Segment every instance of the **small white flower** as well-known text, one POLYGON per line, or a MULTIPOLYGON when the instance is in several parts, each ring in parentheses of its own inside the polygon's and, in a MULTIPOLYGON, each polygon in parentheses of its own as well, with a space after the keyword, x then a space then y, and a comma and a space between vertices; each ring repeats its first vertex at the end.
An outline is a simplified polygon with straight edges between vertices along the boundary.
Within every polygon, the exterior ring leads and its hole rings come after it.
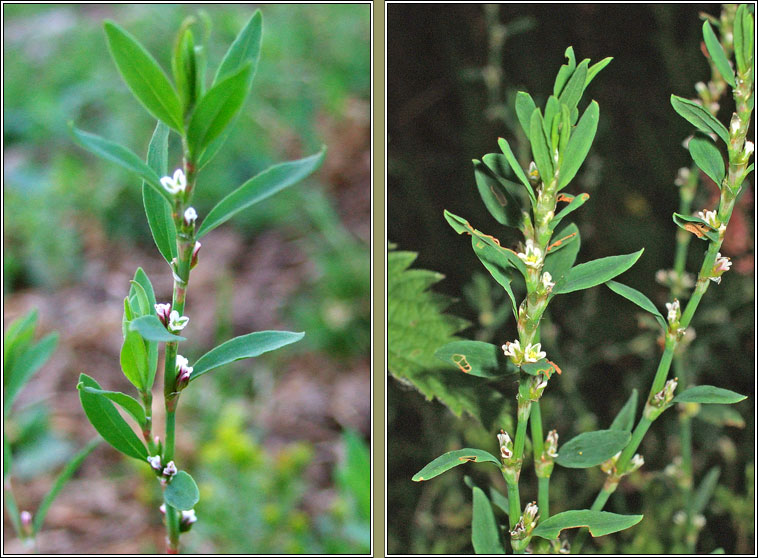
POLYGON ((667 317, 668 322, 671 324, 678 322, 681 315, 680 308, 680 304, 678 300, 674 299, 673 303, 665 303, 668 312, 667 317))
POLYGON ((197 520, 196 514, 194 509, 186 511, 182 511, 181 523, 185 525, 189 525, 194 524, 197 520))
POLYGON ((525 506, 522 518, 527 529, 529 530, 533 529, 536 525, 536 520, 539 516, 539 512, 538 507, 535 502, 530 502, 525 506))
POLYGON ((157 471, 161 471, 162 469, 160 454, 155 456, 148 456, 147 459, 153 469, 157 471))
POLYGON ((159 303, 154 305, 155 310, 157 315, 163 324, 168 325, 171 308, 171 303, 159 303))
POLYGON ((529 166, 528 171, 529 178, 535 180, 539 179, 539 172, 536 165, 534 161, 532 161, 529 166))
POLYGON ((170 194, 175 195, 181 192, 184 192, 186 188, 186 178, 182 170, 183 169, 177 169, 172 177, 168 176, 161 177, 160 181, 163 186, 170 194))
POLYGON ((696 83, 694 87, 698 94, 701 94, 707 91, 707 87, 705 83, 701 81, 700 81, 696 83))
POLYGON ((558 456, 557 448, 558 446, 558 437, 557 430, 553 430, 548 433, 546 440, 546 445, 545 450, 548 456, 555 458, 558 456))
POLYGON ((535 245, 533 239, 526 239, 525 252, 521 253, 517 253, 517 255, 528 267, 537 268, 541 267, 543 261, 543 257, 541 249, 535 245))
POLYGON ((736 134, 738 131, 740 127, 740 122, 739 117, 735 113, 730 123, 730 129, 732 134, 736 134))
POLYGON ((696 514, 696 515, 693 519, 693 524, 698 530, 702 529, 705 525, 706 521, 705 517, 701 514, 696 514))
POLYGON ((178 312, 175 309, 170 312, 169 320, 168 329, 172 331, 179 331, 183 330, 186 326, 189 320, 189 318, 185 316, 180 317, 178 312))
POLYGON ((177 385, 184 384, 182 387, 186 386, 193 371, 193 367, 188 366, 188 359, 187 359, 181 355, 177 354, 176 359, 177 385))
POLYGON ((721 223, 716 211, 703 210, 697 212, 697 217, 698 217, 707 223, 707 224, 715 229, 719 229, 721 223))
POLYGON ((675 513, 672 519, 675 525, 683 525, 686 521, 686 514, 684 511, 680 510, 675 513))
POLYGON ((746 158, 750 156, 754 151, 754 146, 753 142, 749 141, 745 142, 744 150, 745 156, 746 158))
POLYGON ((520 360, 523 354, 523 352, 520 346, 520 342, 521 341, 517 340, 513 342, 507 342, 502 346, 505 356, 511 357, 512 359, 516 360, 516 359, 520 360))
POLYGON ((159 510, 164 516, 166 513, 166 506, 164 502, 159 508, 159 510))
POLYGON ((534 363, 546 357, 546 353, 543 351, 541 351, 541 343, 537 343, 535 344, 529 344, 524 351, 524 361, 528 363, 534 363))
POLYGON ((178 471, 176 466, 174 462, 173 461, 169 461, 169 462, 163 470, 162 474, 166 477, 173 477, 178 471))
POLYGON ((639 454, 635 454, 632 459, 630 465, 628 472, 630 473, 637 470, 644 465, 644 457, 639 454))
POLYGON ((548 272, 544 272, 542 276, 541 281, 543 287, 546 292, 551 292, 555 284, 552 280, 552 275, 548 272))
POLYGON ((718 284, 721 282, 721 275, 732 267, 732 263, 729 257, 723 256, 718 252, 714 265, 712 269, 712 274, 710 279, 718 284))
POLYGON ((676 186, 680 187, 685 185, 689 179, 690 173, 690 169, 686 167, 683 167, 678 170, 677 177, 674 182, 676 186))
POLYGON ((510 459, 513 454, 513 445, 510 437, 502 428, 500 432, 497 436, 500 447, 501 455, 502 459, 510 459))
POLYGON ((195 222, 197 218, 197 211, 192 207, 190 207, 185 210, 184 215, 184 221, 187 226, 189 226, 195 222))

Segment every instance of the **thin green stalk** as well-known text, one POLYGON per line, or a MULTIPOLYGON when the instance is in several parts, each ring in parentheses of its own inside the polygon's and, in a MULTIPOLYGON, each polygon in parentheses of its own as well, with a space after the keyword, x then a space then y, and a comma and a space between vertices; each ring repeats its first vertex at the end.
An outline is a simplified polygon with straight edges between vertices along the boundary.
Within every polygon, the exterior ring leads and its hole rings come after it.
POLYGON ((511 530, 514 528, 521 515, 520 499, 518 483, 516 482, 509 482, 508 477, 504 475, 506 480, 509 505, 509 525, 511 530))
POLYGON ((540 475, 540 466, 544 450, 544 441, 540 402, 536 401, 532 403, 530 419, 530 428, 531 432, 535 467, 538 479, 538 507, 540 511, 540 519, 544 521, 545 519, 549 518, 549 485, 550 475, 540 475))

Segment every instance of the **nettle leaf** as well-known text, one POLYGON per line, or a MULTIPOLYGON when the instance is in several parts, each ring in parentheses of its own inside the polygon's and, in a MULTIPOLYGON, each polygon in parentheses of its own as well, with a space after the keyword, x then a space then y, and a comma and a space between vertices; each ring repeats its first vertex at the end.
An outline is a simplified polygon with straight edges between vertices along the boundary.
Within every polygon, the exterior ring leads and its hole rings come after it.
MULTIPOLYGON (((126 455, 144 462, 147 457, 147 449, 138 437, 120 415, 113 404, 106 398, 97 394, 89 393, 80 388, 79 395, 81 404, 91 424, 110 445, 126 455)), ((90 387, 100 390, 101 386, 92 378, 82 373, 79 378, 79 383, 84 387, 90 387)))
POLYGON ((629 398, 614 419, 609 429, 619 431, 631 432, 634 426, 634 422, 636 417, 636 411, 638 403, 638 390, 634 388, 629 398))
POLYGON ((134 398, 124 393, 120 392, 108 391, 86 386, 81 383, 76 388, 89 393, 104 397, 117 404, 129 414, 137 423, 141 428, 146 424, 146 416, 143 406, 134 398))
POLYGON ((517 372, 509 366, 509 361, 500 348, 493 344, 480 341, 463 340, 445 344, 435 352, 435 357, 469 375, 486 378, 494 378, 517 372))
POLYGON ((719 234, 717 230, 712 227, 704 220, 694 216, 684 215, 675 212, 672 216, 674 222, 681 228, 695 235, 698 239, 709 240, 714 242, 718 241, 719 234))
POLYGON ((148 377, 148 359, 147 350, 141 335, 136 331, 128 331, 123 343, 120 355, 120 362, 122 370, 127 379, 140 391, 144 391, 147 387, 148 377))
POLYGON ((129 327, 130 331, 135 331, 139 333, 141 337, 147 341, 170 342, 184 341, 187 338, 170 333, 155 314, 144 316, 135 319, 130 322, 129 327))
POLYGON ((724 141, 728 146, 729 142, 729 133, 725 126, 714 117, 711 114, 708 110, 693 101, 679 97, 675 95, 671 95, 671 103, 675 111, 681 116, 700 130, 706 133, 714 133, 724 141))
POLYGON ((264 353, 272 351, 300 340, 304 337, 305 333, 301 332, 273 331, 261 331, 237 337, 218 346, 208 352, 195 362, 191 376, 190 381, 214 369, 237 360, 256 357, 264 353))
POLYGON ((251 64, 247 63, 239 70, 213 86, 199 101, 193 112, 188 126, 187 141, 190 152, 196 157, 216 138, 220 135, 240 110, 248 92, 248 84, 252 70, 251 64))
POLYGON ((565 151, 563 157, 559 173, 559 177, 558 190, 564 188, 575 176, 585 159, 594 140, 599 119, 599 106, 596 101, 592 101, 580 119, 569 140, 565 151))
POLYGON ((485 493, 478 487, 474 486, 472 489, 473 505, 472 516, 472 533, 471 538, 474 549, 477 554, 505 554, 505 550, 501 541, 499 531, 491 505, 485 493))
POLYGON ((559 238, 563 238, 569 236, 572 240, 566 244, 565 248, 561 250, 553 250, 547 253, 545 259, 545 263, 543 267, 543 271, 549 272, 556 283, 571 269, 575 262, 581 246, 581 242, 578 228, 575 223, 571 223, 553 235, 559 238))
POLYGON ((568 203, 562 210, 558 212, 550 223, 550 227, 551 231, 555 230, 559 223, 568 215, 580 207, 589 200, 590 195, 586 193, 582 193, 575 196, 563 194, 558 195, 558 201, 568 201, 568 203))
POLYGON ((164 491, 164 499, 166 503, 177 510, 186 511, 193 509, 195 505, 199 500, 199 490, 195 481, 186 471, 181 470, 175 474, 164 491))
POLYGON ((605 257, 575 266, 568 271, 561 282, 556 284, 553 290, 553 294, 568 293, 593 287, 609 280, 629 269, 640 257, 645 249, 641 249, 634 253, 623 255, 605 257))
MULTIPOLYGON (((171 206, 167 197, 159 193, 143 180, 142 189, 143 203, 150 230, 158 249, 166 261, 170 263, 173 258, 177 257, 176 236, 176 228, 173 220, 171 206)), ((159 177, 168 175, 167 166, 169 127, 159 120, 148 147, 147 164, 159 177)))
POLYGON ((134 95, 151 115, 167 124, 179 132, 183 134, 183 124, 182 103, 176 91, 159 65, 146 49, 130 34, 113 22, 108 21, 104 25, 107 36, 109 49, 118 69, 127 85, 134 95))
POLYGON ((614 281, 609 281, 605 283, 611 290, 635 304, 641 308, 649 312, 654 316, 661 327, 665 330, 667 329, 667 322, 651 300, 639 291, 633 288, 614 281))
POLYGON ((412 480, 416 482, 429 480, 457 466, 470 462, 493 463, 499 468, 501 463, 497 458, 488 452, 482 450, 470 448, 465 448, 445 453, 428 464, 412 477, 412 480))
POLYGON ((472 248, 479 259, 491 275, 503 288, 509 296, 514 317, 518 320, 518 314, 516 298, 510 285, 511 281, 509 270, 512 266, 510 261, 503 252, 498 250, 476 237, 472 235, 472 248))
POLYGON ((515 174, 526 188, 532 203, 536 205, 536 198, 531 185, 524 171, 513 153, 509 144, 504 138, 498 138, 498 144, 515 174))
POLYGON ((709 136, 698 133, 688 142, 688 149, 694 161, 701 170, 707 175, 720 187, 726 174, 725 166, 723 158, 717 147, 713 141, 709 136))
POLYGON ((686 402, 717 404, 735 404, 747 398, 745 396, 729 390, 708 385, 692 386, 679 394, 674 398, 673 402, 678 403, 688 403, 686 402))
POLYGON ((319 153, 306 158, 273 166, 260 173, 243 184, 216 204, 203 221, 197 232, 198 238, 222 224, 239 212, 302 180, 319 168, 325 158, 326 146, 319 153))
POLYGON ((624 449, 631 439, 631 434, 624 430, 614 430, 610 429, 582 433, 571 439, 560 447, 556 463, 567 468, 589 468, 603 463, 624 449))
POLYGON ((535 103, 530 94, 526 92, 520 91, 517 94, 515 104, 515 108, 519 122, 528 140, 529 139, 530 131, 530 126, 531 116, 536 107, 535 103))
MULTIPOLYGON (((27 345, 13 360, 12 367, 4 369, 4 397, 3 402, 6 415, 8 414, 16 398, 22 389, 33 376, 51 357, 57 346, 59 338, 59 333, 52 333, 40 339, 37 343, 27 345)), ((36 313, 33 318, 36 322, 36 313)))
POLYGON ((703 36, 706 47, 710 56, 719 72, 727 83, 733 88, 735 87, 735 78, 734 73, 730 65, 727 57, 709 22, 706 20, 703 25, 703 36))
POLYGON ((604 511, 584 510, 571 510, 556 514, 539 523, 531 535, 551 540, 556 539, 564 529, 587 527, 593 537, 598 537, 624 530, 637 524, 642 520, 643 515, 622 515, 604 511))
POLYGON ((539 109, 535 109, 530 120, 530 142, 535 163, 540 174, 540 177, 544 183, 549 183, 552 178, 554 173, 553 160, 550 147, 549 142, 544 133, 543 119, 539 109))
POLYGON ((748 9, 746 4, 740 4, 735 17, 733 29, 735 59, 738 72, 742 74, 746 72, 751 68, 753 59, 754 25, 753 18, 748 9))
POLYGON ((225 54, 213 80, 213 85, 236 72, 246 64, 250 64, 251 68, 250 81, 254 78, 259 60, 262 40, 262 13, 258 9, 240 32, 225 54))
POLYGON ((500 224, 511 227, 518 228, 522 221, 521 208, 519 203, 508 190, 503 185, 501 180, 497 180, 495 176, 482 161, 473 160, 476 185, 480 195, 485 205, 490 213, 500 224))
POLYGON ((127 148, 96 135, 77 129, 70 123, 70 128, 74 139, 80 146, 105 159, 115 163, 129 171, 133 172, 140 177, 161 196, 168 201, 172 199, 169 194, 160 183, 160 179, 154 170, 145 163, 135 154, 127 148))

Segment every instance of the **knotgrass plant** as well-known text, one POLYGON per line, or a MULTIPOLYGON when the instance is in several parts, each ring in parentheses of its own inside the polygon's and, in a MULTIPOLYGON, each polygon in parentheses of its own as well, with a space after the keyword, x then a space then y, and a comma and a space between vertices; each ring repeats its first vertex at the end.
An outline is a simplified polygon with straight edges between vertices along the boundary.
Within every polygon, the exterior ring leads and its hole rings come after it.
MULTIPOLYGON (((519 336, 499 347, 480 341, 454 341, 439 348, 435 355, 471 377, 512 380, 515 374, 518 384, 515 438, 501 429, 497 435, 499 458, 482 449, 466 448, 445 453, 413 476, 413 481, 425 481, 466 462, 490 463, 500 468, 507 487, 507 497, 492 489, 492 503, 507 513, 510 544, 513 552, 569 552, 569 541, 558 538, 563 530, 586 527, 594 537, 629 529, 642 520, 642 515, 621 515, 601 510, 622 479, 645 464, 637 449, 654 421, 673 404, 729 404, 744 400, 744 396, 715 386, 692 386, 677 393, 677 378, 668 378, 675 351, 682 345, 696 309, 710 284, 719 282, 732 263, 719 252, 736 199, 753 165, 748 165, 754 144, 745 140, 753 109, 753 17, 745 4, 734 12, 733 32, 721 28, 722 43, 733 36, 736 72, 708 21, 702 29, 708 55, 733 92, 737 109, 727 129, 701 104, 671 95, 672 108, 699 130, 687 145, 696 166, 718 183, 721 193, 718 207, 692 215, 674 212, 673 221, 683 230, 708 243, 694 290, 685 306, 677 298, 666 304, 666 318, 642 292, 612 280, 636 263, 643 251, 607 257, 575 265, 580 245, 578 226, 563 221, 590 198, 587 194, 564 193, 584 161, 595 138, 599 117, 599 105, 593 100, 581 114, 578 105, 591 80, 611 61, 609 57, 595 64, 586 59, 577 64, 572 46, 566 50, 567 63, 560 68, 552 93, 542 111, 527 92, 518 92, 515 104, 517 118, 530 144, 533 161, 527 170, 521 167, 507 139, 498 140, 502 154, 489 154, 474 162, 475 183, 486 208, 501 225, 520 231, 524 239, 515 250, 504 247, 497 238, 479 231, 464 219, 445 210, 445 218, 457 233, 471 235, 474 253, 507 294, 519 336), (540 400, 550 381, 562 374, 559 365, 550 360, 540 341, 540 321, 554 297, 602 284, 652 314, 660 327, 662 354, 641 414, 638 418, 636 389, 608 429, 582 433, 558 447, 558 429, 544 433, 540 400), (550 516, 549 482, 556 463, 570 470, 600 466, 608 476, 590 509, 573 509, 550 516), (538 491, 536 500, 522 505, 519 483, 525 456, 527 426, 529 426, 538 491), (518 303, 511 283, 522 278, 527 296, 518 303), (723 142, 727 149, 727 168, 718 143, 723 142)), ((472 544, 477 553, 504 554, 506 549, 489 499, 483 490, 473 484, 472 544)), ((586 531, 578 534, 572 551, 580 551, 586 531)))
POLYGON ((180 534, 189 530, 197 519, 193 508, 199 499, 199 489, 190 474, 178 468, 175 452, 176 414, 181 392, 199 377, 230 362, 259 355, 300 340, 305 334, 285 331, 262 331, 236 337, 210 350, 192 365, 179 352, 179 343, 187 339, 178 334, 188 325, 189 317, 184 315, 191 270, 199 263, 200 238, 246 208, 305 178, 319 167, 325 157, 325 150, 306 158, 274 166, 258 174, 221 199, 197 227, 198 214, 191 204, 200 172, 222 148, 250 90, 260 54, 263 16, 257 10, 230 46, 207 87, 207 43, 209 26, 206 15, 201 14, 204 41, 196 43, 192 29, 201 23, 196 17, 189 17, 183 23, 174 42, 171 61, 173 83, 138 40, 114 22, 104 24, 109 49, 122 78, 135 97, 158 122, 149 144, 146 163, 124 146, 72 127, 73 138, 84 148, 131 171, 142 180, 142 193, 147 221, 157 247, 173 275, 173 296, 171 302, 158 302, 151 281, 141 268, 137 269, 124 302, 122 329, 124 340, 120 356, 121 370, 138 392, 139 400, 125 393, 106 390, 94 379, 83 372, 78 385, 82 407, 95 429, 112 447, 152 468, 163 492, 167 552, 178 553, 180 534), (164 348, 163 397, 166 413, 164 436, 154 435, 152 420, 152 401, 161 344, 164 348), (181 139, 182 164, 169 173, 168 146, 171 135, 181 139), (141 441, 115 407, 114 402, 137 424, 143 436, 141 441))

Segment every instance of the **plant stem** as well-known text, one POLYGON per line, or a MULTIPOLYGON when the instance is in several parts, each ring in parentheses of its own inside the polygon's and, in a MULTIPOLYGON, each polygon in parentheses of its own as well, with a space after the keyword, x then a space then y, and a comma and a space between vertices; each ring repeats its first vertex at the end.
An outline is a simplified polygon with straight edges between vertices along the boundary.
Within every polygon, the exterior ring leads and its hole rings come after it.
POLYGON ((530 419, 530 425, 533 449, 535 468, 538 479, 538 506, 540 513, 540 520, 544 521, 545 519, 549 518, 549 485, 550 475, 543 475, 539 466, 541 464, 544 451, 544 440, 540 404, 539 400, 532 403, 530 419))
POLYGON ((506 480, 509 505, 509 523, 510 529, 514 528, 519 519, 521 514, 519 489, 517 482, 509 482, 508 477, 503 475, 506 480))

